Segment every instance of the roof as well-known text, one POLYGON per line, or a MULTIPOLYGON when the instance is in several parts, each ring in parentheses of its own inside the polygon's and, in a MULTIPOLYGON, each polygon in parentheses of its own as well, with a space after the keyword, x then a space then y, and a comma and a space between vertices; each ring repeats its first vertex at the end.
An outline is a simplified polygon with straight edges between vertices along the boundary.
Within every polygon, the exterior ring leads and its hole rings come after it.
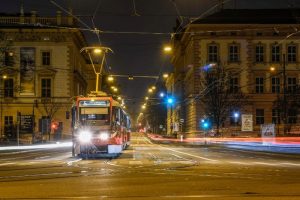
POLYGON ((298 24, 300 21, 300 9, 291 9, 225 9, 202 18, 194 21, 193 24, 298 24))

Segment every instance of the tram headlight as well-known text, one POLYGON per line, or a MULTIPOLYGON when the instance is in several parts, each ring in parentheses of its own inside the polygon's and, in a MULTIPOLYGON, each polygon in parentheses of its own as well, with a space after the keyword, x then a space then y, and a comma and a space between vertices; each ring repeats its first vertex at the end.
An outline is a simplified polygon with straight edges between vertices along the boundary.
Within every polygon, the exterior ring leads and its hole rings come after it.
POLYGON ((87 143, 90 142, 90 141, 92 137, 92 136, 91 132, 87 131, 81 131, 79 134, 79 141, 83 143, 87 143))
POLYGON ((109 138, 109 134, 106 132, 101 132, 99 138, 102 140, 108 140, 109 138))

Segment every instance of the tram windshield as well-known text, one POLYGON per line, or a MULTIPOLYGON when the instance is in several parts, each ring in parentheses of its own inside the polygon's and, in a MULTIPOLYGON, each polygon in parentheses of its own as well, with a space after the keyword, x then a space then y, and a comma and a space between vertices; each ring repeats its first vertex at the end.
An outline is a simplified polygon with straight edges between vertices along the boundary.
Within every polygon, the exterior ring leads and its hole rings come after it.
POLYGON ((98 108, 94 107, 83 107, 85 108, 80 108, 80 121, 90 124, 90 122, 95 125, 109 124, 110 120, 110 117, 109 108, 107 107, 98 108))

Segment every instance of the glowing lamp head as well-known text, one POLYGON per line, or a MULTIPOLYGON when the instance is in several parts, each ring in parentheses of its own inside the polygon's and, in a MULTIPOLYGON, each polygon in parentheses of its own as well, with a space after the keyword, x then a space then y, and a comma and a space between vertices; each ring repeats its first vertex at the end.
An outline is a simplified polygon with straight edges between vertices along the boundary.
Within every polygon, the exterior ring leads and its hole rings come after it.
POLYGON ((92 51, 96 54, 101 54, 102 53, 102 49, 98 48, 97 48, 92 51))
POLYGON ((239 117, 239 113, 235 112, 234 115, 235 118, 238 118, 239 117))

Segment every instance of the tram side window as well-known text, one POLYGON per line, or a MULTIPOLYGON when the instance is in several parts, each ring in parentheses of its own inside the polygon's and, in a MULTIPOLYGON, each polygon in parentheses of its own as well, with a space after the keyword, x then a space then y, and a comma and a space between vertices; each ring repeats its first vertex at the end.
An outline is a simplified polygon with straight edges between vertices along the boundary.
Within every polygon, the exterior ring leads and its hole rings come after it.
POLYGON ((119 126, 120 122, 120 109, 116 107, 113 107, 113 109, 112 122, 118 124, 119 126))

